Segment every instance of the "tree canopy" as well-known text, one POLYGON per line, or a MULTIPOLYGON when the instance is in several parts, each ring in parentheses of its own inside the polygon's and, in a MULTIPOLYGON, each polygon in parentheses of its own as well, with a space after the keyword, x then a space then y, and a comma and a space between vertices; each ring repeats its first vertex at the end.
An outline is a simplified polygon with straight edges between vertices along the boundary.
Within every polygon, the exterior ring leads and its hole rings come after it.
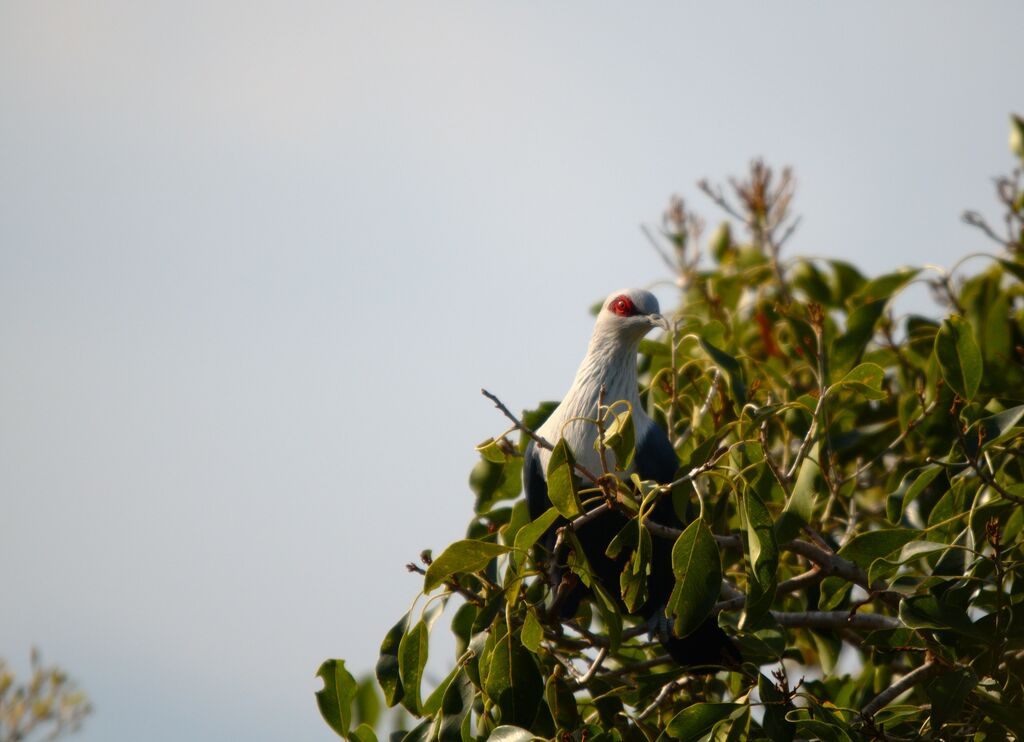
MULTIPOLYGON (((783 248, 795 228, 793 175, 754 161, 748 174, 721 187, 699 183, 725 219, 706 236, 703 221, 675 197, 651 238, 680 293, 671 331, 641 344, 642 404, 670 432, 680 463, 676 481, 665 487, 614 471, 580 473, 569 456, 552 456, 548 476, 553 508, 532 522, 521 494, 522 452, 553 404, 513 413, 510 402, 488 392, 508 428, 479 445, 480 461, 469 476, 475 502, 465 539, 421 557, 424 599, 385 633, 375 675, 384 703, 404 709, 392 740, 712 740, 1024 739, 1024 288, 1024 199, 1020 167, 995 182, 1004 222, 994 227, 973 211, 964 216, 988 251, 969 255, 948 270, 918 266, 870 277, 843 259, 784 257, 783 248), (621 594, 643 592, 653 539, 671 539, 676 588, 665 611, 683 635, 713 614, 744 655, 743 667, 705 676, 685 674, 647 634, 647 628, 600 585, 572 619, 560 620, 550 611, 549 554, 539 537, 558 521, 562 553, 578 579, 592 583, 584 555, 573 544, 573 528, 598 506, 617 508, 631 518, 614 545, 622 563, 621 594), (430 635, 447 604, 456 648, 450 673, 433 689, 422 687, 430 635), (892 301, 911 285, 929 286, 938 306, 935 316, 897 315, 892 301), (680 532, 647 517, 660 499, 668 497, 688 525, 680 532)), ((357 682, 341 659, 322 664, 318 708, 331 728, 346 739, 375 740, 380 704, 371 679, 357 682)), ((610 399, 593 422, 616 461, 628 462, 635 441, 629 407, 610 399)), ((1024 162, 1024 121, 1012 118, 1011 150, 1024 162)))

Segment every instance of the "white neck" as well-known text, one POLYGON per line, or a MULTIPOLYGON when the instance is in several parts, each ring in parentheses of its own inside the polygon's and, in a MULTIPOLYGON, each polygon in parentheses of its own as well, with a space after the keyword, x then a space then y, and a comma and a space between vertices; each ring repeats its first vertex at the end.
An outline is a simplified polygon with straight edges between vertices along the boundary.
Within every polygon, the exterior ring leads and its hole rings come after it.
MULTIPOLYGON (((609 405, 623 399, 631 405, 635 424, 642 423, 647 417, 640 404, 636 360, 640 338, 625 338, 597 330, 591 338, 587 353, 576 374, 573 384, 561 403, 537 432, 553 444, 564 437, 579 463, 592 471, 599 471, 600 464, 599 455, 593 448, 597 435, 596 426, 587 420, 596 420, 602 385, 604 389, 604 404, 609 405)), ((547 467, 548 453, 541 451, 542 466, 547 467)))

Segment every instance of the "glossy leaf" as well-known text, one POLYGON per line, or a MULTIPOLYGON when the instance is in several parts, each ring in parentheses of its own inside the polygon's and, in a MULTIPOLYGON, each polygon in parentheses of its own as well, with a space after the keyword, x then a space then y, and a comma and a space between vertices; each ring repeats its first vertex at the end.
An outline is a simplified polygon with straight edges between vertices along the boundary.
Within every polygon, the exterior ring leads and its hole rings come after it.
POLYGON ((521 639, 523 646, 533 653, 537 653, 543 638, 543 629, 537 616, 535 611, 531 609, 527 611, 526 615, 521 633, 521 639))
POLYGON ((672 738, 686 742, 690 741, 695 742, 705 735, 718 722, 729 716, 742 705, 735 703, 696 703, 683 710, 673 717, 665 730, 672 738))
POLYGON ((753 487, 748 487, 742 499, 749 547, 749 557, 750 565, 747 601, 744 608, 743 622, 744 626, 755 621, 767 613, 771 606, 775 592, 779 555, 772 518, 760 497, 753 487))
POLYGON ((575 460, 571 450, 562 438, 555 446, 548 463, 547 470, 548 495, 552 504, 562 516, 570 519, 580 514, 582 509, 578 494, 575 473, 575 460))
POLYGON ((866 531, 855 537, 847 544, 838 551, 838 555, 867 569, 875 559, 886 556, 901 548, 907 543, 919 537, 920 532, 911 529, 897 528, 866 531))
POLYGON ((501 725, 494 729, 492 733, 487 738, 487 742, 530 742, 535 738, 528 730, 511 725, 501 725))
POLYGON ((856 391, 868 399, 883 399, 887 396, 881 387, 885 377, 885 370, 873 363, 863 363, 846 373, 834 386, 838 388, 844 388, 856 391))
POLYGON ((703 520, 697 519, 690 524, 677 539, 672 550, 672 563, 676 584, 669 598, 666 612, 673 620, 673 632, 678 636, 686 636, 696 629, 709 615, 718 597, 721 587, 721 557, 713 535, 703 520))
POLYGON ((858 307, 851 312, 848 319, 846 332, 833 341, 829 358, 833 374, 843 374, 860 359, 864 352, 875 331, 875 326, 887 302, 887 298, 872 301, 858 307))
POLYGON ((745 405, 747 400, 746 384, 744 378, 744 371, 738 360, 702 337, 698 339, 702 348, 719 368, 725 373, 738 407, 745 405))
POLYGON ((944 320, 937 334, 934 347, 943 379, 959 396, 967 400, 973 399, 979 387, 983 371, 982 358, 970 323, 961 317, 955 315, 944 320))
POLYGON ((418 714, 421 708, 420 693, 420 687, 423 671, 428 657, 429 639, 429 632, 425 622, 421 620, 407 633, 402 637, 398 650, 399 670, 402 684, 405 691, 401 699, 402 705, 413 714, 418 714))
MULTIPOLYGON (((614 468, 620 471, 626 471, 632 464, 635 452, 636 438, 632 412, 628 409, 616 414, 612 422, 605 432, 605 444, 615 455, 614 468)), ((599 444, 595 440, 595 445, 599 444)))
POLYGON ((802 528, 813 520, 817 484, 820 477, 820 467, 818 463, 820 447, 818 443, 815 443, 801 464, 792 492, 787 501, 776 527, 776 537, 779 542, 790 541, 798 536, 802 528))
POLYGON ((330 727, 343 738, 348 739, 352 716, 352 704, 357 692, 357 684, 353 676, 346 670, 344 660, 331 659, 324 662, 320 667, 316 675, 324 681, 324 688, 316 693, 316 699, 321 715, 330 727))
POLYGON ((400 643, 405 634, 408 623, 408 615, 404 615, 388 632, 382 643, 376 668, 376 676, 388 706, 393 706, 401 701, 404 693, 404 688, 401 681, 398 656, 400 643))
POLYGON ((551 507, 536 519, 520 528, 514 539, 514 552, 512 558, 518 567, 522 564, 528 555, 529 551, 554 523, 559 515, 557 509, 551 507))
POLYGON ((484 568, 492 559, 511 550, 511 547, 499 544, 471 539, 466 539, 455 543, 446 548, 428 567, 424 581, 424 592, 428 593, 456 574, 475 572, 484 568))

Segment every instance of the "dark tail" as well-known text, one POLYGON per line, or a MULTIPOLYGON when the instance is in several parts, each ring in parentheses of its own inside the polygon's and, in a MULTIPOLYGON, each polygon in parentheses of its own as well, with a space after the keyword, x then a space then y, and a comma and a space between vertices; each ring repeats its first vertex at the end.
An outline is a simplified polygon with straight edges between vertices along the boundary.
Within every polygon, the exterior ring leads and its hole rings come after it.
POLYGON ((724 667, 728 669, 738 669, 742 661, 742 656, 733 641, 717 624, 716 617, 712 616, 706 620, 697 629, 687 636, 680 638, 671 635, 660 637, 661 643, 674 660, 682 666, 689 668, 694 674, 713 673, 724 667))

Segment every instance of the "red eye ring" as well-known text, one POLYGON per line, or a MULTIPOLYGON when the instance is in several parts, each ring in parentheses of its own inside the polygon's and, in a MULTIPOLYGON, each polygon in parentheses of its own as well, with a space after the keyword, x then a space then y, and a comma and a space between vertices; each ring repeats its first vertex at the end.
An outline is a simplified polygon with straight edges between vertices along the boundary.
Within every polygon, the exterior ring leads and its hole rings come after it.
POLYGON ((608 310, 619 316, 625 317, 634 316, 637 312, 635 306, 630 298, 624 295, 619 295, 612 300, 608 307, 608 310))

